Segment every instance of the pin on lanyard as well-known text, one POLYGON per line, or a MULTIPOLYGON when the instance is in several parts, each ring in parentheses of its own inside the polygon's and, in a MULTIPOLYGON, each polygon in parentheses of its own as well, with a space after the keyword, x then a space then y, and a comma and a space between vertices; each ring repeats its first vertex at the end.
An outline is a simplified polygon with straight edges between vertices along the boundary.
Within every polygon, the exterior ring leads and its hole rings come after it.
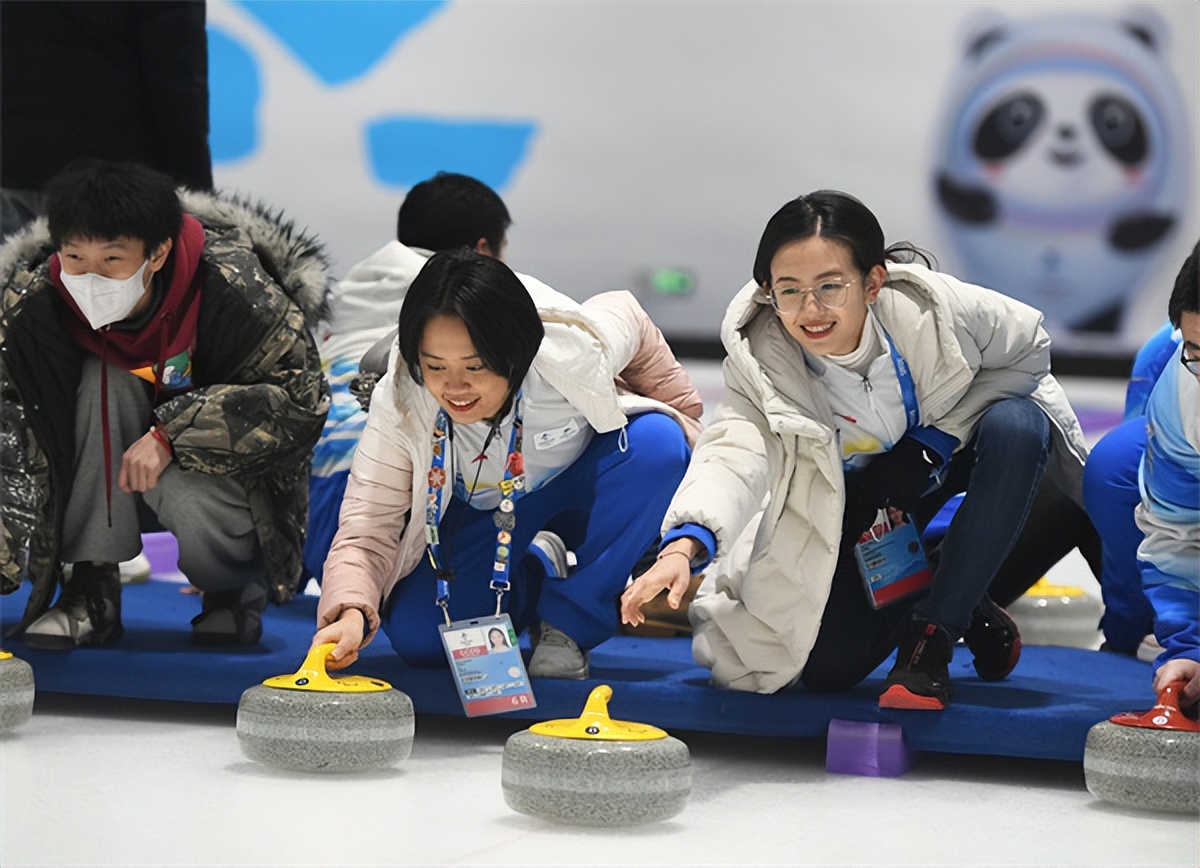
MULTIPOLYGON (((503 595, 511 588, 509 578, 512 547, 512 532, 515 527, 515 500, 525 491, 525 482, 522 447, 523 435, 523 422, 520 409, 521 395, 518 391, 514 401, 514 421, 502 480, 498 483, 502 498, 492 518, 497 532, 490 587, 496 592, 496 616, 501 614, 503 595)), ((452 624, 448 608, 450 592, 449 580, 453 574, 441 564, 438 522, 441 509, 442 494, 447 480, 445 465, 451 421, 444 409, 439 411, 431 435, 432 459, 427 479, 428 489, 426 508, 426 550, 435 574, 437 590, 436 603, 443 608, 446 625, 452 624)))

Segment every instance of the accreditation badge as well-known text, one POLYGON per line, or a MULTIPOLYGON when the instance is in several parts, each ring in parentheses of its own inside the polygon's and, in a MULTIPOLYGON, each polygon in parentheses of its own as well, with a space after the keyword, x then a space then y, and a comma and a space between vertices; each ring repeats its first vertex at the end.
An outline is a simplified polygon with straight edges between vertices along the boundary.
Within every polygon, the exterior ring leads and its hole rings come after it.
POLYGON ((488 715, 536 707, 536 703, 518 644, 516 632, 507 613, 494 616, 457 621, 439 626, 442 641, 465 713, 469 717, 488 715))
POLYGON ((863 535, 855 546, 855 555, 872 607, 878 609, 925 589, 931 584, 932 573, 915 525, 910 516, 893 509, 880 511, 875 524, 863 535))

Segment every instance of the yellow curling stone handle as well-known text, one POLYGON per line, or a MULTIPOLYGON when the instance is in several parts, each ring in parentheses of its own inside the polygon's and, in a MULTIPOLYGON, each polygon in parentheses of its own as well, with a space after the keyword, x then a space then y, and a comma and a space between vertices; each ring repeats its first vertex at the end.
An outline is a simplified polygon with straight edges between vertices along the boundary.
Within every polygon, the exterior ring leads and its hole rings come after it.
POLYGON ((651 725, 625 721, 613 720, 609 717, 607 706, 613 690, 607 685, 600 685, 591 691, 580 718, 573 719, 558 719, 531 725, 530 731, 539 735, 561 738, 616 741, 648 741, 667 738, 667 732, 651 725))
POLYGON ((285 689, 323 692, 354 693, 380 692, 392 689, 390 684, 381 680, 362 676, 349 676, 334 678, 328 675, 325 665, 325 661, 329 653, 336 647, 336 643, 325 643, 311 647, 299 670, 292 674, 271 677, 262 682, 264 686, 285 689))
POLYGON ((13 658, 14 655, 9 652, 0 649, 0 660, 9 659, 13 658))
POLYGON ((1077 597, 1086 596, 1086 592, 1081 587, 1052 583, 1047 577, 1043 576, 1026 591, 1026 595, 1033 597, 1077 597))

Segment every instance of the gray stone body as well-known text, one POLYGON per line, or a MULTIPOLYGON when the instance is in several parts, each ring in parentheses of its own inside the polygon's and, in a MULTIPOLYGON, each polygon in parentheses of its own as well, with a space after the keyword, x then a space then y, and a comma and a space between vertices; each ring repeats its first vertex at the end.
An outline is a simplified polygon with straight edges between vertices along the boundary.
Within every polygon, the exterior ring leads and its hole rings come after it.
POLYGON ((521 813, 566 824, 601 827, 633 825, 665 820, 678 814, 684 807, 691 790, 691 760, 686 744, 672 737, 648 741, 610 741, 549 737, 524 730, 509 737, 503 753, 502 782, 506 804, 521 813))
POLYGON ((0 659, 0 731, 7 731, 23 724, 29 720, 32 715, 35 695, 35 686, 32 668, 24 661, 15 657, 0 659))
POLYGON ((1087 648, 1096 648, 1100 637, 1099 623, 1104 607, 1100 601, 1087 595, 1073 596, 1058 596, 1027 594, 1005 608, 1017 623, 1024 645, 1048 645, 1087 648))
POLYGON ((1093 795, 1110 802, 1145 810, 1184 813, 1200 813, 1200 733, 1132 727, 1106 721, 1091 727, 1086 741, 1084 759, 1085 780, 1087 788, 1093 795))
POLYGON ((239 702, 236 726, 240 744, 244 754, 251 759, 290 770, 321 772, 346 772, 386 767, 407 759, 411 752, 415 726, 412 702, 407 695, 395 689, 375 692, 325 692, 288 689, 258 685, 245 690, 239 702))

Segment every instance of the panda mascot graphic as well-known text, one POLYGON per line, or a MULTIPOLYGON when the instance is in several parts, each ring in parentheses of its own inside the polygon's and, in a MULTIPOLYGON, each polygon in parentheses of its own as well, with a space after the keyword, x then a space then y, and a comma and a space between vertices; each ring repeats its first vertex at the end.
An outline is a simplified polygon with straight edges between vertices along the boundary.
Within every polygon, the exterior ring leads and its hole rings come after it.
POLYGON ((1165 25, 1151 9, 1137 8, 1122 17, 1075 14, 1008 22, 990 15, 974 23, 960 74, 956 76, 936 145, 935 194, 947 237, 961 260, 961 276, 1010 295, 1042 310, 1052 331, 1104 333, 1119 330, 1125 306, 1155 264, 1188 204, 1190 153, 1185 107, 1164 58, 1165 25))

